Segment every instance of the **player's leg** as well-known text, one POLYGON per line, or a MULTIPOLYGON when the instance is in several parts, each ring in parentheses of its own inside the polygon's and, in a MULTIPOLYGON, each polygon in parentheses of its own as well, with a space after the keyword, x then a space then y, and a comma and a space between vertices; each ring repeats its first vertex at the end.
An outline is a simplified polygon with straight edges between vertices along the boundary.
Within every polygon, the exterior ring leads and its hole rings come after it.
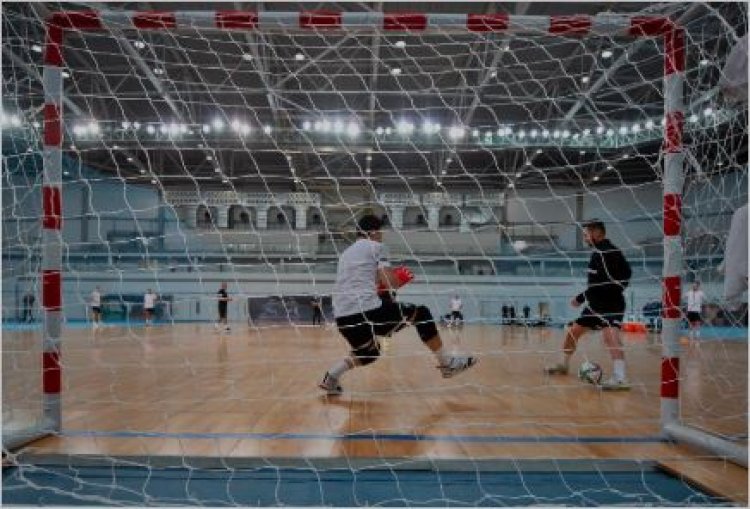
POLYGON ((577 348, 577 344, 579 339, 591 329, 584 320, 588 320, 587 313, 588 310, 584 310, 582 317, 568 325, 565 331, 562 353, 562 358, 560 362, 551 366, 545 368, 546 373, 552 375, 563 375, 568 374, 570 367, 570 361, 577 348))
POLYGON ((376 361, 380 354, 380 347, 375 335, 373 323, 366 314, 359 314, 337 319, 337 325, 340 331, 352 348, 348 356, 338 361, 328 369, 319 385, 321 389, 325 390, 329 395, 338 395, 344 392, 339 382, 342 375, 348 371, 361 366, 365 366, 376 361))
MULTIPOLYGON (((476 357, 465 354, 451 354, 445 348, 430 310, 426 306, 401 303, 394 304, 398 308, 397 315, 404 317, 407 322, 414 325, 421 340, 433 353, 438 361, 438 366, 444 378, 448 378, 467 370, 479 361, 476 357)), ((404 326, 399 326, 394 330, 400 330, 404 326)))
POLYGON ((624 349, 619 327, 613 325, 602 328, 602 336, 613 362, 613 375, 606 381, 602 383, 602 388, 606 390, 628 390, 630 386, 627 380, 624 349))

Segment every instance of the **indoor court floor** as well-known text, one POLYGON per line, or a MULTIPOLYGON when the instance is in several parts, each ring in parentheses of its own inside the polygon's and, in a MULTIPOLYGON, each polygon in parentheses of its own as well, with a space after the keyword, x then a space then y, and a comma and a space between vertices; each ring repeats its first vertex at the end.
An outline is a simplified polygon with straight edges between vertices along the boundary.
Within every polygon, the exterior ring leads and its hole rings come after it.
MULTIPOLYGON (((625 334, 629 374, 633 386, 630 392, 605 393, 573 376, 551 377, 542 373, 544 365, 558 359, 563 329, 514 326, 476 325, 440 330, 449 347, 478 353, 481 361, 474 369, 452 379, 441 379, 433 357, 410 328, 394 336, 386 353, 373 365, 348 373, 342 380, 343 396, 325 396, 316 386, 329 364, 347 352, 346 343, 332 328, 236 325, 230 333, 217 333, 211 324, 175 324, 150 327, 108 327, 101 330, 67 329, 63 339, 63 433, 28 444, 20 453, 27 458, 63 455, 85 457, 152 457, 345 459, 355 461, 392 459, 497 461, 502 460, 617 460, 666 463, 675 468, 704 468, 701 461, 712 460, 684 447, 665 442, 659 435, 659 376, 661 348, 656 334, 625 334)), ((747 343, 740 340, 683 341, 683 421, 726 435, 747 439, 747 343)), ((6 332, 5 370, 35 369, 32 343, 39 340, 35 331, 6 332)), ((584 337, 575 358, 576 367, 585 357, 602 363, 606 375, 611 366, 598 333, 584 337)), ((6 397, 19 398, 24 386, 5 386, 6 397)), ((747 498, 747 485, 735 482, 731 489, 747 498)), ((737 478, 747 477, 747 470, 738 469, 737 478)), ((733 476, 717 472, 723 483, 733 476)))

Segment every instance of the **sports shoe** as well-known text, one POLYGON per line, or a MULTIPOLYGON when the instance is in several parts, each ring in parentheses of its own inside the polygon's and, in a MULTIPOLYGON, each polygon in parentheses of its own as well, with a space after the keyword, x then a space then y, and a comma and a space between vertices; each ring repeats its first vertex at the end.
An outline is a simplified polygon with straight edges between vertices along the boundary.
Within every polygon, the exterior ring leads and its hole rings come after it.
POLYGON ((446 365, 438 366, 442 374, 443 378, 450 378, 464 371, 477 364, 478 360, 476 357, 470 356, 459 355, 457 356, 453 356, 446 365))
POLYGON ((232 329, 228 326, 227 325, 224 329, 225 332, 230 332, 231 330, 232 329))
POLYGON ((551 366, 545 367, 544 371, 548 375, 568 375, 568 368, 563 364, 559 363, 551 366))
POLYGON ((631 389, 631 387, 628 381, 624 379, 616 379, 615 377, 611 377, 605 381, 600 384, 600 388, 605 391, 627 391, 631 389))
POLYGON ((319 384, 320 388, 327 392, 328 395, 341 395, 343 392, 343 390, 337 379, 332 376, 328 373, 326 373, 323 379, 319 384))

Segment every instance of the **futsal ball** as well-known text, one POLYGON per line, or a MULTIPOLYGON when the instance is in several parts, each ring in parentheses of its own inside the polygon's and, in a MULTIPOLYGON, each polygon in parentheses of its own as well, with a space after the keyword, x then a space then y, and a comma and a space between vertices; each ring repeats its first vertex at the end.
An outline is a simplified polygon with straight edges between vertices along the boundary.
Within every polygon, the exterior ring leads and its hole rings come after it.
POLYGON ((600 383, 603 376, 603 372, 601 367, 597 363, 589 361, 584 361, 579 368, 578 373, 579 378, 584 381, 592 384, 597 385, 600 383))

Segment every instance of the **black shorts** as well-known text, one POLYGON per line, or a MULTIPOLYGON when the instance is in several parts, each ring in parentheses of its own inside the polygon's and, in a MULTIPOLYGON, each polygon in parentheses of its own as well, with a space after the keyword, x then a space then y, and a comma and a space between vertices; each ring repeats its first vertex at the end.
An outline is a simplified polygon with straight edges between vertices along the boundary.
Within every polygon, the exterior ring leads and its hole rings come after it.
POLYGON ((462 311, 452 311, 450 316, 452 320, 463 320, 463 316, 461 312, 462 311))
POLYGON ((154 308, 144 308, 145 312, 148 316, 153 316, 154 314, 154 308))
POLYGON ((609 307, 598 308, 595 310, 590 307, 586 307, 579 318, 574 322, 583 327, 589 328, 593 330, 598 330, 609 327, 620 328, 624 317, 625 306, 623 302, 622 306, 617 305, 609 307))
POLYGON ((416 309, 415 305, 383 301, 381 307, 362 313, 336 318, 336 323, 339 330, 354 350, 358 349, 370 342, 376 336, 388 336, 402 329, 408 325, 407 320, 414 316, 416 309))
POLYGON ((99 314, 101 313, 101 307, 99 306, 93 306, 92 309, 93 312, 99 314))
POLYGON ((700 312, 689 312, 688 311, 687 316, 688 321, 692 323, 697 322, 702 322, 702 317, 700 312))
POLYGON ((220 319, 222 319, 227 318, 227 308, 218 308, 218 314, 220 319))

